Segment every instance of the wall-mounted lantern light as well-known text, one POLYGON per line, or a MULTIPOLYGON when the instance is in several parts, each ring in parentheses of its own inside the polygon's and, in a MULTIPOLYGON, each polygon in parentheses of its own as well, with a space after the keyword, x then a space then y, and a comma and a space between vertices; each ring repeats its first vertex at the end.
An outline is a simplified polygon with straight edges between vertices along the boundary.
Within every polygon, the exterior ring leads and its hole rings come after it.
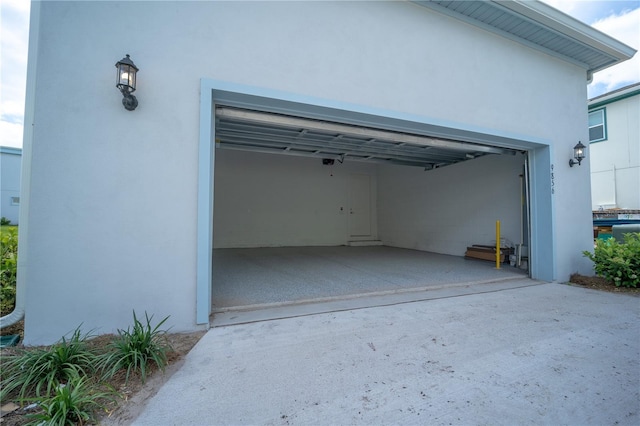
POLYGON ((122 102, 126 110, 132 111, 138 106, 138 102, 136 98, 132 93, 136 90, 136 74, 138 69, 130 58, 128 53, 126 57, 117 62, 115 65, 117 69, 117 82, 116 86, 121 92, 123 96, 122 102))
POLYGON ((586 157, 585 152, 586 147, 579 141, 573 148, 574 152, 574 159, 570 159, 569 162, 570 167, 572 167, 576 164, 580 165, 582 160, 586 157))

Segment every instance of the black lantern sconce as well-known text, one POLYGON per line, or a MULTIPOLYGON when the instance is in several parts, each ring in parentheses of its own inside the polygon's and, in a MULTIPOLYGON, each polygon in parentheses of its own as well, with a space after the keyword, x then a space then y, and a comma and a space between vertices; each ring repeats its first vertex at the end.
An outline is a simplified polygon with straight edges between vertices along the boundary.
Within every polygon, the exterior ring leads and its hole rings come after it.
POLYGON ((570 167, 573 167, 574 164, 580 165, 582 160, 586 157, 585 152, 586 147, 579 141, 573 148, 574 152, 574 154, 575 162, 574 159, 570 159, 569 162, 570 167))
POLYGON ((117 82, 116 86, 121 92, 123 96, 122 104, 129 111, 135 110, 138 105, 138 102, 136 98, 132 93, 136 90, 136 74, 138 69, 130 58, 128 53, 126 57, 117 62, 115 65, 117 69, 117 82))

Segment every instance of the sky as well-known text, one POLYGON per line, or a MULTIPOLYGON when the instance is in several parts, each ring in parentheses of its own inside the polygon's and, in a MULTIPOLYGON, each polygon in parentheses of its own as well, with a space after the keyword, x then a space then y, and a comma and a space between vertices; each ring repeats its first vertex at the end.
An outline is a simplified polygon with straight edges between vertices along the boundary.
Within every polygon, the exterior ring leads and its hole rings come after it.
MULTIPOLYGON (((0 0, 0 145, 11 147, 22 147, 23 119, 25 104, 26 74, 28 42, 30 0, 0 0)), ((624 1, 620 0, 542 0, 546 3, 636 49, 640 50, 640 0, 624 1)), ((596 73, 592 82, 588 87, 588 99, 625 86, 640 81, 640 52, 630 60, 596 73)))

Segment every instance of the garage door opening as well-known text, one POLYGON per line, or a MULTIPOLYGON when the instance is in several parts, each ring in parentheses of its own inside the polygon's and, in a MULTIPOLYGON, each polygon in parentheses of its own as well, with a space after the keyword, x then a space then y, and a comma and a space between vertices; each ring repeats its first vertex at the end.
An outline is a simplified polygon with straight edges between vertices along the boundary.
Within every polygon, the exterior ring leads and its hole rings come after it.
POLYGON ((526 155, 516 149, 446 139, 413 133, 222 106, 216 107, 215 142, 212 285, 211 290, 212 313, 261 307, 402 291, 526 276, 526 271, 508 264, 496 271, 495 263, 463 258, 468 245, 495 243, 495 221, 501 219, 505 246, 528 241, 524 171, 526 155))

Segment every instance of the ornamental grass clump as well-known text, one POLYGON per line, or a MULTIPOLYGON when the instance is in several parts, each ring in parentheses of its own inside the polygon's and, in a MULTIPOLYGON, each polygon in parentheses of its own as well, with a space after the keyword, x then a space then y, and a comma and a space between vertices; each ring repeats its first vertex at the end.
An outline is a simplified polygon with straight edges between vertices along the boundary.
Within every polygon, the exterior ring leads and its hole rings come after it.
POLYGON ((152 364, 154 364, 163 371, 167 363, 167 351, 171 349, 166 336, 166 331, 159 328, 168 320, 169 315, 153 327, 151 323, 153 316, 149 317, 145 311, 145 325, 138 319, 134 310, 133 314, 134 322, 133 327, 125 330, 118 330, 118 334, 110 346, 110 350, 102 358, 100 365, 104 372, 104 377, 107 379, 112 377, 121 370, 126 370, 125 383, 129 380, 131 373, 139 372, 143 383, 152 364))
POLYGON ((48 395, 61 384, 93 374, 99 357, 87 347, 88 334, 82 334, 78 327, 68 340, 64 337, 57 343, 47 348, 31 348, 18 350, 16 356, 7 356, 2 361, 0 400, 5 400, 9 394, 17 393, 16 397, 17 401, 23 401, 31 396, 44 396, 48 395))
POLYGON ((619 242, 612 238, 605 240, 597 240, 593 253, 584 250, 583 255, 587 257, 594 262, 596 274, 605 278, 613 282, 616 286, 629 287, 635 288, 640 287, 640 233, 628 233, 624 235, 624 242, 619 242))
POLYGON ((105 409, 107 402, 114 400, 114 391, 101 391, 86 377, 76 377, 66 383, 58 385, 50 396, 38 400, 39 412, 29 416, 31 420, 30 425, 58 425, 62 426, 83 425, 96 422, 95 414, 98 409, 105 409))

